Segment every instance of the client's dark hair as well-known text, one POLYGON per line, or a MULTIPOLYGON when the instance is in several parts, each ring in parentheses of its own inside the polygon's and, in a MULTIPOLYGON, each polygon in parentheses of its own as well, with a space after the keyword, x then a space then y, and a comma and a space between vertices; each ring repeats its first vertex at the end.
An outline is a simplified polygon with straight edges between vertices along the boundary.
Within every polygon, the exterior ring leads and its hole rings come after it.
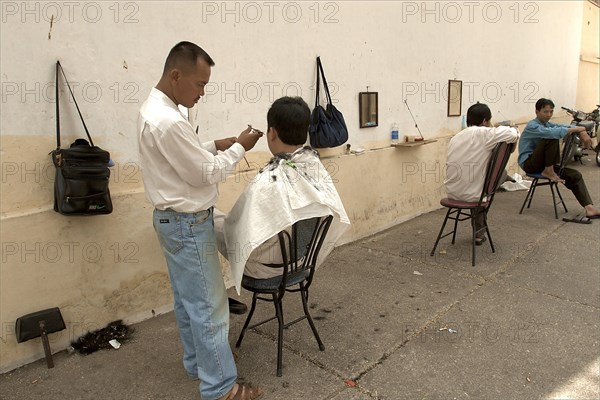
POLYGON ((482 124, 484 120, 490 121, 492 117, 491 111, 487 105, 478 102, 470 107, 467 112, 467 126, 478 126, 482 124))
POLYGON ((276 129, 280 140, 284 143, 290 145, 301 145, 306 142, 310 119, 310 109, 306 102, 300 97, 288 97, 287 96, 278 99, 272 104, 267 114, 268 129, 272 127, 276 129))

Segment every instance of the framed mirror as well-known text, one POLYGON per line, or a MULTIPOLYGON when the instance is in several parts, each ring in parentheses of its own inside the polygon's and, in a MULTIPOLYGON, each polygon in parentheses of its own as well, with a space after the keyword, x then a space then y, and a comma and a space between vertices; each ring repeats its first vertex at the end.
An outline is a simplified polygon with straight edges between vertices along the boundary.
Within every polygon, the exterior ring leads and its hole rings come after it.
POLYGON ((448 101, 447 116, 461 116, 462 92, 462 81, 456 80, 448 80, 448 101))
POLYGON ((377 127, 378 125, 378 92, 359 92, 359 110, 360 128, 377 127))

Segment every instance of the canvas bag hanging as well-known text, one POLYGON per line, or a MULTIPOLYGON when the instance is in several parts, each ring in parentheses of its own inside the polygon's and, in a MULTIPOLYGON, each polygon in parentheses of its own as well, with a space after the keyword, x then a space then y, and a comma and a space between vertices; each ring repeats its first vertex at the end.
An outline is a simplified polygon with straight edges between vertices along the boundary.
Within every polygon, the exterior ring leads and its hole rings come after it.
POLYGON ((54 210, 64 215, 87 215, 108 214, 112 212, 113 208, 108 185, 110 174, 109 166, 110 154, 94 144, 60 62, 56 62, 56 124, 57 148, 50 153, 55 169, 54 196, 54 210), (60 118, 59 105, 59 69, 62 74, 75 104, 87 136, 88 140, 81 138, 74 141, 68 149, 61 148, 60 118))
POLYGON ((313 148, 324 148, 340 146, 348 140, 348 131, 342 114, 332 103, 331 97, 320 58, 321 57, 317 57, 317 78, 315 107, 311 114, 309 130, 310 143, 313 148), (320 89, 320 79, 322 78, 326 96, 327 103, 325 107, 319 105, 320 89))

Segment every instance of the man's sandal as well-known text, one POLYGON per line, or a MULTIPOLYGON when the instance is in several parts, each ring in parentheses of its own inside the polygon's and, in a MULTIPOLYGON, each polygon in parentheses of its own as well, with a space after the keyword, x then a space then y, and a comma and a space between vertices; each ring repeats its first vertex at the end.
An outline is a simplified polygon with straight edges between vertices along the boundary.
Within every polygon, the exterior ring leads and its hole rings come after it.
POLYGON ((475 244, 476 246, 480 246, 487 241, 487 239, 484 235, 484 237, 477 237, 475 240, 475 244))
POLYGON ((591 224, 592 222, 590 218, 591 217, 584 217, 586 216, 579 218, 563 218, 562 220, 565 222, 569 222, 581 224, 591 224))
POLYGON ((264 393, 260 388, 256 387, 252 387, 246 384, 241 384, 241 383, 237 385, 237 391, 235 391, 235 394, 231 394, 226 400, 256 400, 261 399, 264 393))

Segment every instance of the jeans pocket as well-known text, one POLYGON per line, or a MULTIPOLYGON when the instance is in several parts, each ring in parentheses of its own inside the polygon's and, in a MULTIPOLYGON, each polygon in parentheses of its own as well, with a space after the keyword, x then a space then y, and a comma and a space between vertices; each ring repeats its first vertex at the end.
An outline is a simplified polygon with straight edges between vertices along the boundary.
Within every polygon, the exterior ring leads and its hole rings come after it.
POLYGON ((198 212, 194 214, 194 219, 191 223, 190 221, 190 226, 202 225, 203 224, 208 220, 211 215, 211 210, 206 210, 204 211, 198 212))
POLYGON ((172 215, 167 218, 155 216, 153 224, 162 248, 167 252, 174 254, 178 252, 184 247, 182 225, 181 217, 172 215))

